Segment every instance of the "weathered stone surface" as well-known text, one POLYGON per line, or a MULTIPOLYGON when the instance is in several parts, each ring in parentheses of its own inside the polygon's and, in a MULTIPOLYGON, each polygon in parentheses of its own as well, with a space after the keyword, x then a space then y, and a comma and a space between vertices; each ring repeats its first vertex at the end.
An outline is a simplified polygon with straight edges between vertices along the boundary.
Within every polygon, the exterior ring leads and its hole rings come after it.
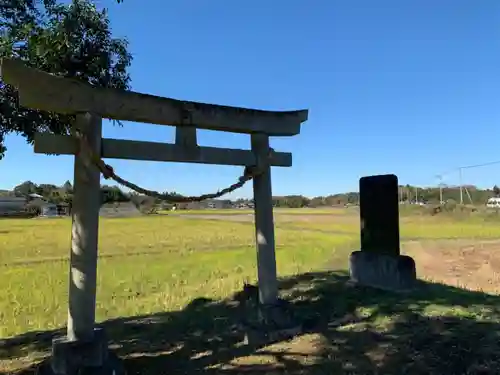
POLYGON ((241 133, 263 133, 275 136, 292 136, 300 133, 301 124, 308 119, 308 110, 282 111, 273 111, 234 107, 167 98, 141 93, 93 86, 78 80, 53 75, 40 70, 28 67, 19 59, 2 58, 0 62, 0 74, 2 81, 15 87, 19 93, 19 104, 25 107, 64 114, 69 114, 91 112, 109 119, 173 126, 196 126, 196 128, 241 133))
POLYGON ((65 336, 54 338, 52 346, 52 354, 50 362, 42 366, 39 373, 46 375, 80 375, 85 374, 106 375, 110 374, 119 375, 124 374, 121 362, 108 348, 106 336, 102 329, 96 329, 93 340, 83 341, 71 341, 65 336))
POLYGON ((398 184, 397 176, 393 175, 378 175, 374 176, 366 176, 361 178, 359 183, 360 199, 360 221, 361 249, 365 252, 369 252, 385 254, 395 256, 400 255, 399 213, 398 184))
POLYGON ((369 286, 385 290, 396 291, 407 291, 413 289, 416 283, 416 271, 415 262, 411 257, 403 255, 395 256, 383 254, 379 254, 372 252, 356 251, 351 254, 349 261, 349 265, 351 280, 355 283, 362 285, 369 286))

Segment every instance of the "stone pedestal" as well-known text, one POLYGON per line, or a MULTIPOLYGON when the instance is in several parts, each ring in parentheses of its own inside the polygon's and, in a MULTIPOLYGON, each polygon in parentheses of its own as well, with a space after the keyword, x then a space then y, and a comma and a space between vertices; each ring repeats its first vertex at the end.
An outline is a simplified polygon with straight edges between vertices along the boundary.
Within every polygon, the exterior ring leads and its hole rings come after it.
POLYGON ((401 292, 412 290, 416 284, 416 271, 415 262, 411 257, 403 255, 389 255, 365 251, 356 251, 351 254, 349 261, 349 265, 351 281, 360 285, 369 286, 385 290, 401 292))
POLYGON ((288 340, 300 334, 303 330, 302 324, 295 319, 291 311, 291 307, 284 301, 279 300, 276 304, 270 305, 259 305, 257 313, 257 319, 254 321, 246 322, 245 327, 245 344, 253 346, 259 346, 266 345, 285 340, 288 340))
POLYGON ((102 329, 95 329, 93 339, 85 341, 71 341, 65 336, 54 338, 52 345, 52 355, 50 361, 41 367, 39 373, 43 375, 124 375, 125 371, 121 362, 118 357, 109 351, 106 335, 102 329))

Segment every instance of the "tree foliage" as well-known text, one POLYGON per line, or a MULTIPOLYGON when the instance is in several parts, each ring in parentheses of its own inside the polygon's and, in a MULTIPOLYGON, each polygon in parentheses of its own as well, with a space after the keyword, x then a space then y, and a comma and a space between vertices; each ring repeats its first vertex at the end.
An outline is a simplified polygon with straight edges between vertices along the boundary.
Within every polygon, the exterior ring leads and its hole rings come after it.
MULTIPOLYGON (((57 75, 77 79, 96 86, 123 89, 129 89, 130 79, 128 72, 132 57, 128 50, 127 39, 113 38, 106 9, 99 11, 90 0, 73 0, 68 4, 63 4, 55 0, 0 0, 0 57, 14 57, 23 61, 26 65, 57 75)), ((73 115, 62 115, 24 108, 17 105, 17 94, 15 89, 0 80, 0 159, 5 155, 5 136, 10 133, 16 133, 23 136, 31 143, 36 132, 50 132, 58 134, 67 134, 74 119, 73 115)))
MULTIPOLYGON (((30 181, 26 181, 13 188, 13 195, 20 197, 27 197, 31 194, 37 194, 42 196, 44 200, 54 204, 67 203, 71 205, 74 193, 72 184, 67 180, 61 187, 53 184, 40 184, 38 185, 30 181)), ((125 193, 118 186, 109 186, 105 185, 101 187, 101 202, 102 204, 114 202, 127 202, 131 199, 130 195, 125 193)))

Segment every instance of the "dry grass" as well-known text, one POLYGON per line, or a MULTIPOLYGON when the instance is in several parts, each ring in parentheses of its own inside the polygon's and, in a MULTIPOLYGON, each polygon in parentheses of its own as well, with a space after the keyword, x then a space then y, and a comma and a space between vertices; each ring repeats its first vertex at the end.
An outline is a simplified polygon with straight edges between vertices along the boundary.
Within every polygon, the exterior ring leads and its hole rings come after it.
POLYGON ((438 240, 411 241, 404 244, 402 251, 416 259, 417 271, 421 278, 431 281, 442 283, 466 289, 494 294, 500 294, 500 240, 484 240, 478 241, 464 239, 438 240))

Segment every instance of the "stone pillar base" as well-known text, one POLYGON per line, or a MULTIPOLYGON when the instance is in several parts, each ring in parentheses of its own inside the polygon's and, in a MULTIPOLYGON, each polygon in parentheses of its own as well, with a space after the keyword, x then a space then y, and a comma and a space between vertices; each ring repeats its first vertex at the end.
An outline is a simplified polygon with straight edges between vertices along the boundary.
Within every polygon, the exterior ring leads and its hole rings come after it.
POLYGON ((245 333, 245 344, 253 346, 259 346, 268 345, 277 342, 290 339, 302 333, 303 329, 302 324, 296 320, 291 312, 290 307, 285 301, 279 301, 274 305, 260 305, 258 308, 258 318, 256 322, 246 323, 244 327, 245 333))
POLYGON ((357 284, 390 291, 403 292, 412 290, 416 285, 416 271, 415 262, 410 256, 400 255, 397 256, 373 253, 374 252, 355 251, 350 255, 349 262, 349 266, 351 281, 357 284))
POLYGON ((71 341, 65 336, 54 338, 52 344, 52 355, 49 361, 40 368, 39 374, 48 375, 124 375, 125 371, 121 362, 118 357, 109 351, 108 346, 107 339, 102 329, 95 329, 93 339, 88 341, 71 341))

